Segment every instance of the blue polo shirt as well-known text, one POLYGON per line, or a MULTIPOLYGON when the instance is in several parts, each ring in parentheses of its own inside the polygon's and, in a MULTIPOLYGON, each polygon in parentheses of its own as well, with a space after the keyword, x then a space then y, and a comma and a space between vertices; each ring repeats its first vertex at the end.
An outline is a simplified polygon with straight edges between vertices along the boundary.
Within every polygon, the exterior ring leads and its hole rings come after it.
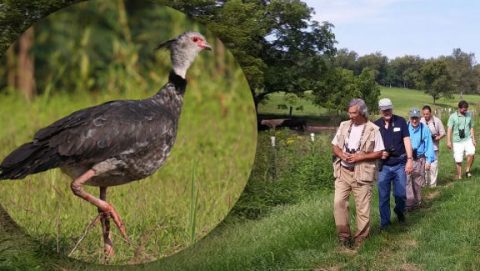
POLYGON ((386 160, 383 160, 384 165, 388 165, 391 166, 406 162, 406 153, 404 144, 403 139, 410 136, 407 123, 405 119, 401 117, 396 115, 392 115, 389 125, 388 129, 385 129, 385 123, 383 118, 378 119, 374 122, 380 129, 385 148, 385 150, 394 150, 386 160))
POLYGON ((426 159, 426 162, 430 164, 434 162, 436 158, 435 157, 435 153, 433 147, 433 143, 431 133, 429 128, 424 124, 420 123, 415 129, 410 122, 408 125, 411 142, 413 149, 417 149, 417 156, 425 155, 426 159))

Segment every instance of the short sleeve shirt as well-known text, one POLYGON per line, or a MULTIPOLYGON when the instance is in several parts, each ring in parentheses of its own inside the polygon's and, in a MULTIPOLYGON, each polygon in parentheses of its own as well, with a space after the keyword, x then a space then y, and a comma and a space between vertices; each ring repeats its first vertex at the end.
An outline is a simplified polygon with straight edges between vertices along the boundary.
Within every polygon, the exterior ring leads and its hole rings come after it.
POLYGON ((385 128, 385 122, 382 117, 374 122, 379 128, 384 144, 385 150, 391 152, 388 158, 384 160, 384 164, 392 166, 406 161, 406 153, 404 143, 403 141, 405 137, 410 137, 407 123, 405 119, 401 117, 396 115, 392 115, 388 128, 385 128))
MULTIPOLYGON (((432 115, 430 121, 427 122, 423 116, 420 121, 428 126, 432 135, 436 136, 437 135, 443 136, 446 134, 445 131, 444 127, 441 120, 438 118, 432 115)), ((434 139, 433 143, 434 149, 435 151, 439 150, 439 141, 435 141, 434 139)))
POLYGON ((448 127, 452 129, 453 138, 453 142, 462 142, 468 140, 471 136, 470 129, 474 127, 473 126, 472 116, 470 112, 466 112, 465 116, 461 114, 458 111, 451 114, 448 121, 448 127), (465 129, 465 136, 462 140, 459 135, 459 130, 462 130, 460 129, 465 129))

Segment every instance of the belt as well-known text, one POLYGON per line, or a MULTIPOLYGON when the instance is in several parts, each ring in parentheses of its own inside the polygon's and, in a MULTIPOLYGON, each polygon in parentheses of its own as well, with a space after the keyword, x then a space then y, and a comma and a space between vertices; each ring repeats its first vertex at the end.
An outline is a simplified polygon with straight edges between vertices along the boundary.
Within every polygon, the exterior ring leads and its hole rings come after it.
POLYGON ((354 171, 354 167, 349 167, 342 165, 341 165, 343 168, 349 171, 353 172, 354 171))

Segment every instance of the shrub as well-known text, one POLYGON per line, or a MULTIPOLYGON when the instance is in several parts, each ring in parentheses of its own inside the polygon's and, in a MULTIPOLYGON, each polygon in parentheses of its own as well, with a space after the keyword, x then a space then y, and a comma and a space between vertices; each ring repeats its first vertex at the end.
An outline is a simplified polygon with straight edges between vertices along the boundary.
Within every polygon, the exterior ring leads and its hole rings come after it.
POLYGON ((241 219, 257 219, 266 215, 274 207, 278 205, 298 203, 302 198, 313 193, 317 193, 321 190, 333 190, 333 180, 331 160, 330 135, 316 135, 316 140, 312 142, 309 135, 302 135, 285 129, 274 132, 260 132, 258 139, 256 158, 249 180, 243 193, 233 209, 230 215, 241 219), (271 147, 270 138, 273 134, 276 139, 276 147, 271 147))

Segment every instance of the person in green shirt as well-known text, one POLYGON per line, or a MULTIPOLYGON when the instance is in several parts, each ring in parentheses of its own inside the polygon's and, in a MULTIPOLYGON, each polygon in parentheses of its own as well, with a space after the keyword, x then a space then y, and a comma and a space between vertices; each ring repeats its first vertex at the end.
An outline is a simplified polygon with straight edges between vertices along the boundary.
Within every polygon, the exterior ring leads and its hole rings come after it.
POLYGON ((465 169, 466 177, 471 177, 470 170, 474 160, 475 149, 476 145, 473 126, 472 116, 470 112, 468 112, 468 103, 463 100, 458 103, 458 111, 451 114, 448 121, 447 140, 447 145, 449 149, 453 150, 453 154, 456 165, 457 179, 462 179, 462 165, 464 154, 464 152, 467 158, 467 163, 465 169))

